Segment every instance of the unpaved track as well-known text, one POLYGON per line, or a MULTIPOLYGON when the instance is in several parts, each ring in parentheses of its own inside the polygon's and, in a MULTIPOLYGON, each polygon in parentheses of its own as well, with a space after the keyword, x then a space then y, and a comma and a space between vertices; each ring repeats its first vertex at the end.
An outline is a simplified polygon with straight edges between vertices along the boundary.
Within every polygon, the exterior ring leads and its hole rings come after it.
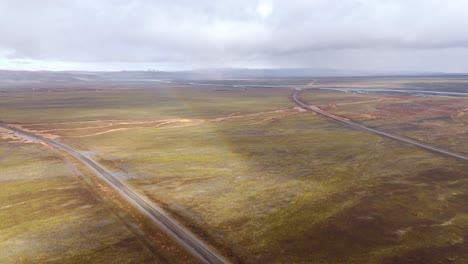
POLYGON ((0 123, 0 127, 15 132, 17 136, 28 138, 32 138, 37 141, 66 152, 74 157, 94 171, 96 175, 108 183, 112 187, 120 193, 123 197, 148 216, 163 230, 172 236, 183 246, 194 255, 199 258, 200 262, 213 264, 230 263, 194 235, 188 230, 182 226, 156 206, 134 191, 127 185, 98 163, 90 158, 55 140, 45 138, 35 134, 4 124, 0 123))
MULTIPOLYGON (((92 169, 98 176, 104 180, 121 194, 125 198, 153 220, 157 224, 164 230, 171 235, 204 263, 230 263, 206 245, 189 231, 183 227, 170 217, 165 214, 161 209, 155 206, 133 190, 98 163, 65 145, 53 139, 47 139, 32 133, 0 123, 0 127, 16 132, 20 136, 27 138, 32 138, 48 145, 67 152, 92 169)), ((422 149, 466 162, 468 162, 468 157, 430 146, 416 141, 391 134, 358 124, 346 119, 333 115, 322 110, 317 107, 309 105, 301 101, 298 97, 301 92, 305 90, 315 88, 307 88, 307 89, 296 91, 292 97, 296 104, 305 109, 316 113, 338 122, 360 130, 368 131, 381 136, 416 146, 422 149)), ((235 88, 247 87, 252 88, 269 88, 284 87, 286 86, 252 85, 210 84, 186 83, 178 83, 167 80, 167 83, 195 86, 223 86, 235 88)), ((316 81, 314 81, 306 86, 307 87, 314 85, 316 81)))
MULTIPOLYGON (((428 150, 434 153, 439 154, 460 160, 468 163, 468 157, 441 149, 424 144, 407 138, 405 138, 385 132, 368 127, 363 125, 358 124, 349 120, 333 115, 322 110, 317 107, 308 105, 299 99, 299 95, 304 90, 300 90, 293 94, 293 99, 297 104, 305 109, 316 113, 338 122, 358 129, 374 133, 384 137, 399 141, 405 143, 411 144, 425 150, 428 150)), ((304 89, 309 90, 311 89, 304 89)))
POLYGON ((6 158, 12 154, 18 147, 16 144, 15 146, 14 146, 9 149, 2 155, 0 155, 0 161, 6 158))

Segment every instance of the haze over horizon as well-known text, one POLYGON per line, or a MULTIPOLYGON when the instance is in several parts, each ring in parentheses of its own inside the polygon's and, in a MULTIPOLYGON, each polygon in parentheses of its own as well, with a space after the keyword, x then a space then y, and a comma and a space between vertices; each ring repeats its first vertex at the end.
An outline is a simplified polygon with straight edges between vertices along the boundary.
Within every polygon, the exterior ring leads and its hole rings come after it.
POLYGON ((0 69, 29 70, 184 70, 206 68, 329 68, 356 71, 408 71, 468 73, 468 30, 467 1, 417 0, 321 0, 309 1, 301 0, 287 1, 271 0, 171 1, 152 1, 148 0, 130 1, 64 1, 0 0, 0 69))

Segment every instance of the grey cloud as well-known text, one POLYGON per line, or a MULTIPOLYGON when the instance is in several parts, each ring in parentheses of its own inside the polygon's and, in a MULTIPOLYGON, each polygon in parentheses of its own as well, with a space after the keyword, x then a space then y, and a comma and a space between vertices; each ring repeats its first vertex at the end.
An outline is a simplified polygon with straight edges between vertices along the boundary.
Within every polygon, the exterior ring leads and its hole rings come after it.
POLYGON ((47 0, 43 1, 27 0, 0 0, 0 58, 20 60, 27 59, 48 61, 114 63, 167 63, 228 66, 232 65, 307 66, 311 63, 333 67, 340 67, 359 57, 361 61, 353 66, 367 63, 372 68, 374 64, 382 67, 437 68, 435 59, 449 68, 459 71, 468 70, 468 63, 450 63, 442 54, 457 54, 463 58, 468 49, 468 2, 464 0, 332 0, 240 0, 199 1, 180 0, 164 1, 139 0, 100 0, 47 0), (389 63, 379 63, 386 59, 389 63))

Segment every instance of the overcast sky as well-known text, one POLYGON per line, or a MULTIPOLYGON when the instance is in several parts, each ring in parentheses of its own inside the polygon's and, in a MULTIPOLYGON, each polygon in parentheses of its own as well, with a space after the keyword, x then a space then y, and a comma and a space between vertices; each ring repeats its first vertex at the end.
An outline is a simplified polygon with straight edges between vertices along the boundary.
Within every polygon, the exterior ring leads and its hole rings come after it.
POLYGON ((290 67, 329 68, 363 70, 468 72, 468 0, 195 0, 0 0, 0 69, 87 69, 92 70, 147 69, 179 69, 229 67, 270 68, 290 67))

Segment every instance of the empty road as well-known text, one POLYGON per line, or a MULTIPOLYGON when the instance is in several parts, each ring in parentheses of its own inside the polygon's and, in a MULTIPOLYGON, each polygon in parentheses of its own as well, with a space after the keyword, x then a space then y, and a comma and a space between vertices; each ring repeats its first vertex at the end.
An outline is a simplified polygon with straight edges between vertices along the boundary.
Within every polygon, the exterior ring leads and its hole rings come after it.
MULTIPOLYGON (((437 154, 441 154, 445 156, 457 159, 461 161, 468 162, 468 157, 455 153, 441 149, 431 146, 406 138, 402 137, 378 130, 358 124, 349 120, 326 112, 322 110, 317 107, 309 105, 301 101, 298 97, 301 92, 306 90, 317 89, 330 89, 328 88, 319 88, 321 87, 311 88, 318 80, 314 80, 306 85, 304 86, 308 88, 298 88, 292 97, 296 104, 307 110, 314 112, 318 114, 326 117, 333 120, 361 130, 367 131, 381 136, 416 146, 422 149, 430 151, 437 154)), ((244 87, 255 88, 262 88, 285 87, 280 85, 279 86, 263 85, 245 85, 223 84, 217 84, 215 85, 236 88, 244 87)), ((189 82, 191 83, 178 83, 184 85, 195 86, 199 85, 204 86, 204 85, 215 86, 212 84, 208 84, 189 82)), ((172 81, 166 81, 169 83, 177 83, 172 81)), ((440 92, 433 92, 431 93, 442 93, 440 92)), ((414 90, 420 92, 422 90, 414 90)), ((460 95, 460 92, 455 94, 460 95)), ((373 91, 370 88, 369 91, 373 91)))
POLYGON ((468 157, 455 153, 450 152, 445 150, 430 146, 413 140, 405 138, 385 132, 368 127, 334 115, 326 112, 314 106, 311 106, 305 103, 298 98, 300 94, 303 90, 299 90, 293 94, 293 100, 300 106, 305 109, 326 117, 333 120, 361 130, 372 132, 372 133, 402 142, 414 145, 422 149, 431 151, 431 152, 454 158, 468 163, 468 157))
POLYGON ((35 134, 4 124, 0 123, 0 127, 13 131, 16 135, 25 139, 43 143, 61 150, 65 151, 93 170, 95 174, 108 183, 112 187, 120 193, 123 197, 148 216, 163 230, 172 236, 189 251, 193 253, 197 257, 204 263, 215 264, 230 263, 214 251, 202 241, 197 238, 188 230, 183 227, 157 207, 140 195, 134 191, 127 185, 98 163, 90 158, 55 140, 45 138, 35 134))

